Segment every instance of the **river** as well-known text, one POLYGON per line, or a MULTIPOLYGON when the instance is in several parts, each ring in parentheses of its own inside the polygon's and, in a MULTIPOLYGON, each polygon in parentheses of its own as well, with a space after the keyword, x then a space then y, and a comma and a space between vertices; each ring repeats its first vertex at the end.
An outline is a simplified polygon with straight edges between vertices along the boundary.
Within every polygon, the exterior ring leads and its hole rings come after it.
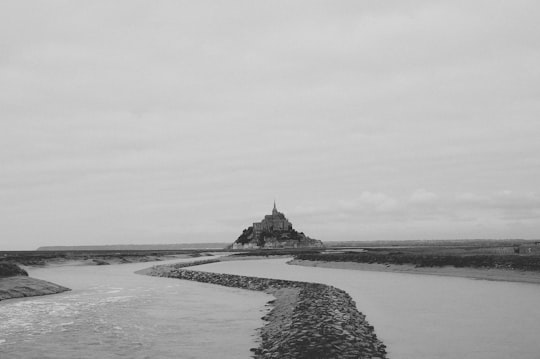
POLYGON ((264 305, 274 297, 262 293, 193 282, 133 274, 138 270, 150 267, 154 262, 103 266, 64 266, 41 268, 29 268, 29 276, 50 281, 73 289, 72 291, 48 296, 0 301, 0 359, 56 358, 247 358, 251 357, 249 349, 258 346, 255 330, 263 325, 262 317, 264 305))
POLYGON ((460 278, 398 273, 362 271, 294 266, 285 264, 288 259, 269 259, 214 263, 197 267, 198 270, 282 279, 317 282, 332 285, 347 291, 356 302, 359 310, 365 314, 379 337, 388 347, 389 359, 505 359, 509 358, 536 359, 540 358, 540 285, 534 284, 480 280, 460 278))

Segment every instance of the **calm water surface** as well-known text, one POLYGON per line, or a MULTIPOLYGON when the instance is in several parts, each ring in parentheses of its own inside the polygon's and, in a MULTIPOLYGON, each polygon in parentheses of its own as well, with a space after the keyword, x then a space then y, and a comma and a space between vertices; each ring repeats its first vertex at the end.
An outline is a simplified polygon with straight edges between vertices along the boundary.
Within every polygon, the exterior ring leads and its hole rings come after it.
POLYGON ((348 292, 356 302, 359 310, 365 314, 379 336, 388 347, 390 359, 457 359, 505 359, 509 358, 540 359, 540 285, 522 283, 498 282, 460 278, 381 272, 375 272, 294 266, 286 265, 287 258, 266 260, 253 260, 217 263, 196 267, 200 270, 294 280, 311 281, 333 285, 348 292))
POLYGON ((262 326, 262 308, 272 297, 262 293, 179 280, 138 275, 134 271, 150 267, 153 263, 139 263, 107 266, 68 266, 39 269, 30 269, 30 276, 47 280, 72 288, 74 291, 48 296, 0 301, 0 358, 209 358, 250 358, 249 348, 256 347, 255 329, 262 326))

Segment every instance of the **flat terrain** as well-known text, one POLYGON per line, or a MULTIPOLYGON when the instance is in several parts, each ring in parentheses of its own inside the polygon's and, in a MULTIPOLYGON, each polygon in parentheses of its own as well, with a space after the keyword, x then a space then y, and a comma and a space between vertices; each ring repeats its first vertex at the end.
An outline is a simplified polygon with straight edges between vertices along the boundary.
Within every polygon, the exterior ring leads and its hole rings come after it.
POLYGON ((78 262, 84 265, 100 265, 130 263, 146 262, 188 257, 198 257, 202 255, 200 250, 68 250, 50 251, 8 251, 0 252, 0 260, 27 266, 41 266, 49 264, 61 264, 78 262))
POLYGON ((400 246, 390 241, 386 247, 383 243, 369 243, 365 246, 361 246, 361 242, 347 243, 347 247, 341 247, 335 246, 322 253, 298 253, 290 263, 305 266, 360 270, 367 271, 399 272, 406 273, 461 277, 479 279, 533 283, 540 283, 540 252, 537 251, 540 246, 535 241, 504 241, 483 240, 479 241, 426 241, 402 242, 400 246))

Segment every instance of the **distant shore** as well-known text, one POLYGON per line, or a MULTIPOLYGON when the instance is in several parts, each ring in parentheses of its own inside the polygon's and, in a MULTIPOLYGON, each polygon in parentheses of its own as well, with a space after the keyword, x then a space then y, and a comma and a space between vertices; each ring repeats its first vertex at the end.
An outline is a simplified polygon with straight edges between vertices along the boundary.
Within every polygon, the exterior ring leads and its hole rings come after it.
POLYGON ((75 252, 67 251, 43 251, 39 252, 35 251, 30 251, 26 252, 0 252, 0 261, 26 266, 68 265, 102 265, 132 263, 160 261, 179 258, 194 258, 202 256, 201 251, 79 251, 75 252))
POLYGON ((416 267, 413 265, 404 264, 400 265, 396 264, 365 263, 349 262, 314 261, 293 259, 287 264, 313 267, 317 267, 366 271, 393 272, 412 274, 446 276, 485 280, 517 282, 527 283, 540 284, 540 272, 505 269, 489 268, 491 269, 462 267, 458 268, 449 266, 441 267, 416 267))

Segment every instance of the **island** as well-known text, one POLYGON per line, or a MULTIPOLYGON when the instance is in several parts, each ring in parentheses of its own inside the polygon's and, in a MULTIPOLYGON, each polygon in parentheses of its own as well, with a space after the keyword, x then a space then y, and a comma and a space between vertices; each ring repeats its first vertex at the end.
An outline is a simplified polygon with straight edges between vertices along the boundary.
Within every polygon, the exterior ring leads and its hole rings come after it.
POLYGON ((278 211, 274 200, 274 206, 271 214, 265 216, 262 221, 253 223, 253 225, 243 230, 242 234, 238 238, 230 247, 230 249, 268 249, 291 248, 323 248, 324 246, 320 240, 313 239, 307 236, 302 232, 297 232, 293 227, 291 222, 286 218, 284 214, 278 211))

